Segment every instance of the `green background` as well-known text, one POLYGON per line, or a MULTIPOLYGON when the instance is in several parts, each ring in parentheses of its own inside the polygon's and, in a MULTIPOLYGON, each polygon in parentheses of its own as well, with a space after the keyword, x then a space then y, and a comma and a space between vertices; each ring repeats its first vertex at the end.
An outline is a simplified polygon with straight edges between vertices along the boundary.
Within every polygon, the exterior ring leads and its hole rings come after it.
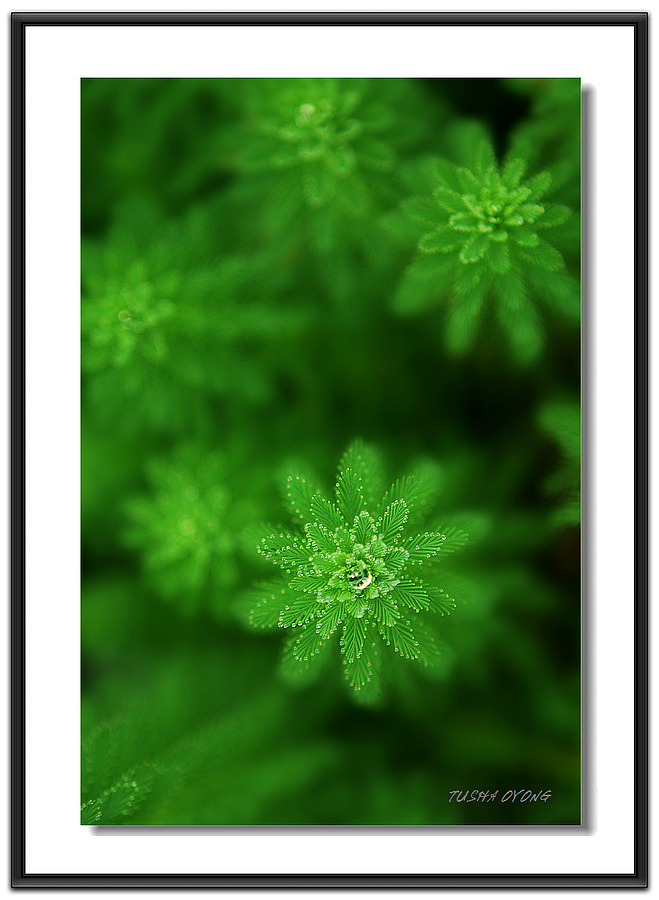
MULTIPOLYGON (((82 83, 82 818, 83 824, 308 825, 577 824, 580 817, 579 323, 545 310, 543 353, 523 366, 487 315, 469 351, 457 357, 444 346, 442 302, 403 317, 393 303, 420 237, 400 213, 400 202, 422 193, 427 164, 439 156, 464 165, 474 142, 488 136, 500 157, 512 146, 524 147, 530 174, 548 167, 556 177, 560 202, 573 208, 578 223, 580 130, 578 80, 343 81, 85 79, 82 83), (341 453, 358 436, 381 449, 391 478, 431 464, 441 478, 440 511, 463 523, 471 541, 446 564, 446 585, 458 602, 454 614, 443 620, 444 662, 434 671, 401 664, 379 706, 359 705, 343 681, 339 665, 312 684, 290 678, 278 668, 283 634, 251 631, 246 620, 253 584, 273 574, 255 553, 249 530, 265 521, 289 524, 280 486, 290 470, 307 469, 330 488, 341 453), (286 123, 303 106, 331 110, 335 127, 351 134, 351 146, 291 157, 286 123), (548 802, 449 802, 450 791, 552 790, 548 802)), ((564 254, 571 275, 579 276, 578 224, 564 254)))

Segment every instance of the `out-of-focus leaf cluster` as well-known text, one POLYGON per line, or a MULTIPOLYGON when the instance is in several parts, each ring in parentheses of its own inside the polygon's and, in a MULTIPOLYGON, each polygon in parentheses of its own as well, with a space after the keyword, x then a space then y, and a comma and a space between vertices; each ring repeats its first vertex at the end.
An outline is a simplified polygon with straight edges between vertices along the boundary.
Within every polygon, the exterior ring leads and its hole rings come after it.
POLYGON ((579 83, 573 80, 443 81, 396 79, 85 79, 82 85, 82 824, 557 824, 578 822, 580 797, 579 422, 579 83), (353 603, 352 625, 335 635, 359 670, 361 607, 392 638, 398 604, 388 605, 420 536, 435 568, 428 582, 456 605, 433 625, 433 645, 390 654, 369 704, 357 704, 340 666, 303 667, 280 629, 254 631, 249 622, 274 555, 308 602, 314 573, 290 551, 315 539, 319 564, 340 603, 353 603), (349 470, 357 468, 354 447, 375 448, 361 483, 342 475, 338 502, 357 530, 349 549, 320 544, 330 514, 303 485, 331 485, 336 462, 352 443, 349 470), (448 803, 451 790, 552 789, 547 804, 448 803), (536 234, 544 219, 561 270, 528 260, 529 252, 557 259, 536 234), (282 500, 298 530, 279 548, 279 529, 259 530, 264 522, 286 522, 282 500), (388 474, 417 472, 416 484, 402 477, 382 509, 388 474), (548 172, 555 195, 520 191, 548 172), (405 656, 432 653, 433 666, 413 666, 405 656), (479 271, 470 289, 454 271, 479 271), (462 306, 478 301, 478 317, 461 316, 462 306), (460 241, 437 246, 458 223, 460 241), (512 299, 501 277, 524 285, 512 299), (446 548, 435 553, 435 536, 446 535, 446 548), (380 525, 392 546, 377 544, 380 525))

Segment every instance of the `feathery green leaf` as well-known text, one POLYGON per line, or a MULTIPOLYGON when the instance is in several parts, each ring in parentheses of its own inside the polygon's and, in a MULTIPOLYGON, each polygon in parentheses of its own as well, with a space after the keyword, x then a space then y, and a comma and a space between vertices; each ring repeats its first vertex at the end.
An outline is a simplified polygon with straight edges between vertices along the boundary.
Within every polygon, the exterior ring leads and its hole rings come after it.
POLYGON ((340 513, 331 501, 325 499, 322 495, 317 493, 312 499, 311 504, 311 513, 314 519, 330 531, 333 531, 343 524, 340 513))
POLYGON ((341 639, 341 645, 347 660, 351 662, 360 656, 362 651, 366 632, 366 625, 365 620, 361 617, 351 616, 345 622, 341 639))
POLYGON ((361 479, 357 473, 351 468, 346 468, 339 473, 336 487, 337 507, 350 527, 361 510, 364 502, 361 485, 361 479))
POLYGON ((401 499, 396 499, 387 508, 383 514, 380 526, 380 532, 385 543, 389 543, 399 538, 402 529, 408 518, 408 509, 405 500, 401 499))

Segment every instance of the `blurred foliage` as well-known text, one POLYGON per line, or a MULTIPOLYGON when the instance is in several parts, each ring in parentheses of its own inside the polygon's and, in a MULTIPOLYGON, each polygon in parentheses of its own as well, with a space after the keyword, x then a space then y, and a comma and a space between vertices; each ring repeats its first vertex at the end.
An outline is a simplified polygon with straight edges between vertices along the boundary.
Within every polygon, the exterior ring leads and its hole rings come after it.
POLYGON ((556 471, 548 478, 546 485, 548 492, 556 496, 560 503, 553 512, 554 521, 565 526, 579 525, 581 518, 581 492, 580 488, 581 474, 581 413, 580 404, 572 400, 555 400, 545 405, 540 411, 540 424, 558 445, 561 459, 556 471))
MULTIPOLYGON (((396 163, 400 149, 418 143, 422 133, 429 130, 421 83, 397 79, 275 79, 262 82, 256 80, 234 81, 231 86, 242 93, 246 118, 240 123, 244 139, 238 144, 237 166, 244 171, 268 173, 273 187, 284 187, 297 207, 331 207, 330 214, 338 218, 359 215, 376 205, 396 202, 396 163)), ((439 108, 434 106, 433 117, 438 118, 439 108)))
POLYGON ((231 592, 239 582, 238 558, 241 532, 259 513, 259 506, 252 497, 238 494, 229 461, 219 452, 194 443, 177 447, 167 460, 152 458, 148 465, 149 491, 143 495, 130 497, 126 504, 127 523, 125 542, 136 550, 154 587, 163 598, 177 605, 182 613, 194 614, 205 604, 221 619, 226 611, 231 592))
POLYGON ((403 312, 416 311, 439 301, 448 301, 447 341, 452 350, 461 351, 471 345, 486 301, 494 300, 499 321, 517 358, 525 362, 537 356, 542 346, 542 330, 534 302, 539 296, 578 323, 579 317, 579 283, 564 273, 565 264, 561 254, 544 236, 544 231, 564 224, 572 214, 568 207, 545 201, 551 186, 551 175, 546 171, 522 181, 528 162, 516 156, 507 158, 500 169, 490 143, 483 141, 474 150, 472 168, 459 167, 442 160, 435 163, 432 196, 410 199, 402 205, 406 214, 421 223, 424 233, 417 244, 421 256, 407 268, 396 298, 397 308, 403 312))
POLYGON ((568 80, 248 79, 84 79, 82 83, 82 823, 89 825, 369 825, 576 824, 580 815, 580 582, 579 81, 568 80), (547 803, 449 803, 450 791, 524 789, 553 792, 547 803), (281 580, 259 588, 276 563, 281 580), (322 486, 338 483, 334 504, 322 486))
POLYGON ((567 202, 578 211, 580 204, 581 160, 581 128, 573 127, 571 123, 580 118, 582 98, 579 79, 518 79, 507 79, 506 83, 511 90, 527 97, 532 101, 528 117, 518 123, 511 136, 511 144, 531 159, 534 166, 550 167, 554 183, 560 194, 562 202, 567 202))
POLYGON ((88 375, 87 394, 93 413, 119 429, 136 431, 146 426, 176 434, 187 427, 199 427, 211 410, 211 402, 219 395, 245 396, 245 401, 270 400, 270 379, 278 356, 266 363, 273 333, 280 338, 303 325, 302 314, 275 309, 275 284, 281 292, 286 286, 263 257, 225 250, 220 243, 219 224, 211 212, 197 207, 182 219, 163 223, 156 207, 138 202, 120 209, 114 226, 104 240, 84 242, 82 257, 82 308, 83 372, 88 375))

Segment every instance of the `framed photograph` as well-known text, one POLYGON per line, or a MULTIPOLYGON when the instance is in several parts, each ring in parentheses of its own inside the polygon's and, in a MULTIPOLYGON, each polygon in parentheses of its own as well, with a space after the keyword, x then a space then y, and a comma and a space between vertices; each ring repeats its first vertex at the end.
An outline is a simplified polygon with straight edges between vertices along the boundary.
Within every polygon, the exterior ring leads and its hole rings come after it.
POLYGON ((648 14, 16 13, 12 17, 13 730, 12 883, 18 887, 647 887, 647 240, 648 14))

